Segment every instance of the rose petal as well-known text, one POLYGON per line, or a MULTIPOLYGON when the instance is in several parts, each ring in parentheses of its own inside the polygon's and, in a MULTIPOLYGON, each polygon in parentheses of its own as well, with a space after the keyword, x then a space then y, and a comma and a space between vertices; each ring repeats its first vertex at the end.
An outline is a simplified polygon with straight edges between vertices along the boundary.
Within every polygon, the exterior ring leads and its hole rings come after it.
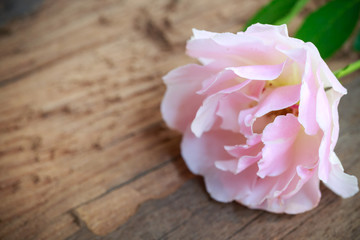
POLYGON ((265 44, 264 40, 250 35, 225 33, 231 38, 227 39, 220 34, 211 35, 213 34, 206 32, 202 32, 196 37, 188 41, 186 46, 188 55, 201 60, 205 64, 213 63, 215 61, 223 66, 224 59, 228 66, 250 65, 263 64, 277 64, 282 63, 286 59, 284 55, 272 47, 265 44))
POLYGON ((211 197, 218 201, 223 202, 230 202, 236 199, 242 199, 246 198, 251 195, 251 187, 256 179, 256 165, 252 165, 239 174, 236 175, 229 172, 221 171, 216 168, 212 169, 204 176, 205 180, 206 188, 209 193, 211 197))
POLYGON ((291 164, 290 160, 294 157, 291 150, 296 139, 298 132, 300 128, 300 125, 295 116, 291 114, 287 114, 286 116, 278 116, 273 123, 270 124, 264 129, 262 141, 263 141, 265 146, 262 151, 263 157, 258 163, 259 170, 257 174, 259 177, 263 178, 266 176, 277 176, 283 173, 291 164))
MULTIPOLYGON (((232 104, 234 105, 239 99, 235 100, 234 97, 242 95, 239 93, 233 93, 240 90, 249 82, 245 81, 237 85, 223 90, 210 96, 205 99, 202 105, 197 112, 194 120, 191 125, 191 129, 196 136, 199 137, 205 132, 210 130, 215 123, 217 119, 216 113, 222 114, 220 107, 224 107, 224 104, 221 104, 221 102, 237 101, 232 104)), ((235 105, 234 108, 229 108, 223 110, 225 111, 236 111, 231 114, 238 114, 237 108, 240 107, 235 105)), ((248 105, 251 100, 246 98, 243 94, 242 103, 240 104, 248 105)), ((230 128, 225 127, 224 129, 228 129, 233 130, 230 128)), ((234 131, 238 131, 235 128, 234 131)), ((234 120, 237 118, 235 116, 234 120)))
POLYGON ((257 23, 252 25, 247 28, 246 33, 255 33, 257 34, 266 32, 268 34, 269 32, 278 33, 284 36, 284 37, 288 37, 288 32, 286 24, 278 25, 280 26, 264 24, 257 23))
POLYGON ((225 151, 224 146, 229 145, 235 145, 235 143, 245 143, 244 137, 240 134, 234 133, 230 131, 217 130, 205 133, 199 138, 196 137, 189 128, 185 132, 182 140, 181 147, 181 153, 186 163, 189 168, 194 174, 198 174, 205 175, 209 168, 214 168, 214 162, 220 159, 229 160, 234 158, 225 151))
POLYGON ((264 81, 250 81, 242 90, 241 92, 250 99, 254 100, 255 101, 259 101, 260 98, 262 93, 263 93, 264 87, 266 82, 264 81))
POLYGON ((319 129, 319 126, 316 120, 316 103, 317 91, 318 88, 317 83, 312 71, 311 59, 309 55, 307 55, 307 58, 304 72, 302 80, 302 84, 301 88, 300 97, 301 100, 299 106, 299 122, 304 126, 306 134, 312 135, 316 134, 319 129))
POLYGON ((354 176, 349 175, 345 173, 340 161, 337 156, 333 151, 330 156, 331 165, 331 169, 327 182, 324 182, 326 186, 332 190, 334 192, 344 198, 348 198, 356 194, 359 190, 357 178, 354 176))
POLYGON ((231 70, 237 75, 240 77, 247 79, 256 80, 273 80, 279 77, 283 70, 283 68, 285 64, 285 62, 283 62, 283 63, 275 65, 253 65, 249 66, 233 67, 226 68, 227 70, 231 70))
POLYGON ((201 137, 201 135, 205 132, 209 131, 214 124, 217 118, 215 114, 218 108, 219 101, 223 96, 224 98, 224 94, 215 94, 211 96, 207 98, 206 98, 203 104, 199 109, 196 114, 195 118, 191 124, 191 129, 193 133, 194 133, 196 137, 201 137))
POLYGON ((291 198, 284 201, 284 208, 283 212, 290 214, 297 214, 305 212, 310 210, 316 207, 319 203, 321 195, 319 187, 319 180, 315 173, 301 188, 301 190, 299 191, 293 196, 291 198))
POLYGON ((202 81, 207 78, 211 77, 212 73, 206 67, 194 64, 190 64, 176 69, 167 74, 164 78, 164 81, 167 85, 167 89, 163 100, 161 104, 161 111, 164 119, 168 126, 183 132, 194 118, 197 110, 201 104, 204 97, 195 93, 201 88, 202 81))
POLYGON ((279 191, 279 197, 280 195, 282 199, 288 199, 298 193, 306 182, 315 175, 315 168, 310 168, 301 166, 297 166, 296 169, 297 175, 293 179, 289 185, 283 191, 279 191))
POLYGON ((237 159, 230 160, 224 161, 217 161, 215 162, 215 166, 221 170, 225 171, 229 171, 235 174, 237 174, 241 172, 250 166, 255 163, 260 159, 262 155, 261 153, 261 149, 264 145, 260 143, 258 144, 250 146, 248 145, 243 145, 225 146, 225 149, 229 154, 237 159))
POLYGON ((261 157, 261 152, 260 152, 255 156, 244 156, 237 160, 233 160, 217 161, 215 162, 215 166, 219 169, 223 171, 228 171, 234 174, 238 174, 246 169, 258 161, 261 157))
POLYGON ((236 132, 240 131, 239 126, 237 119, 239 114, 242 109, 247 108, 252 101, 252 100, 245 96, 244 94, 240 93, 233 93, 223 97, 219 102, 219 107, 216 113, 217 117, 218 115, 222 120, 220 127, 223 129, 232 131, 236 132))
POLYGON ((336 92, 334 89, 330 89, 326 91, 326 95, 328 99, 329 103, 329 104, 331 107, 332 125, 331 142, 330 147, 331 151, 333 151, 335 147, 335 145, 338 139, 339 133, 339 121, 338 106, 340 99, 343 95, 344 94, 336 92))
POLYGON ((259 143, 255 145, 250 145, 246 144, 242 145, 226 146, 224 148, 230 155, 236 157, 236 158, 240 158, 244 156, 256 156, 260 152, 263 147, 263 143, 259 143))
MULTIPOLYGON (((219 72, 217 75, 212 78, 210 78, 208 82, 204 82, 203 87, 201 90, 197 91, 197 94, 204 94, 211 95, 224 89, 224 88, 228 88, 239 84, 239 82, 235 80, 237 76, 231 71, 226 70, 219 72)), ((247 83, 249 82, 248 80, 247 83)))
POLYGON ((290 86, 285 86, 276 88, 272 91, 270 93, 265 99, 259 103, 255 116, 258 117, 262 116, 272 111, 274 111, 284 109, 291 106, 295 104, 299 101, 300 97, 300 90, 301 86, 299 85, 288 85, 290 86))
POLYGON ((319 178, 326 183, 331 169, 329 160, 331 148, 331 120, 330 122, 331 116, 330 109, 328 100, 325 93, 324 89, 319 88, 317 95, 316 108, 316 119, 320 127, 323 131, 323 135, 321 143, 319 149, 319 178))
POLYGON ((240 126, 240 131, 246 136, 252 135, 253 131, 252 126, 257 118, 262 116, 273 111, 284 109, 293 105, 297 103, 299 100, 300 85, 292 85, 288 86, 280 87, 274 89, 270 91, 260 100, 259 104, 255 107, 241 111, 239 115, 238 121, 240 126))
POLYGON ((204 30, 200 30, 193 28, 192 30, 193 34, 193 38, 196 39, 206 39, 211 38, 218 34, 219 33, 216 33, 204 30))

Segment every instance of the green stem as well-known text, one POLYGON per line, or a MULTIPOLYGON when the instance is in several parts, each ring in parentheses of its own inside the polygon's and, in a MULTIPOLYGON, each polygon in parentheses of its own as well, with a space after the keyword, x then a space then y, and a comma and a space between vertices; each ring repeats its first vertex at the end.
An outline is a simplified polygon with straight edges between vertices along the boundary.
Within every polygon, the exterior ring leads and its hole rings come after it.
POLYGON ((357 61, 352 63, 343 68, 338 70, 334 72, 335 76, 339 79, 344 77, 360 69, 360 60, 357 61))

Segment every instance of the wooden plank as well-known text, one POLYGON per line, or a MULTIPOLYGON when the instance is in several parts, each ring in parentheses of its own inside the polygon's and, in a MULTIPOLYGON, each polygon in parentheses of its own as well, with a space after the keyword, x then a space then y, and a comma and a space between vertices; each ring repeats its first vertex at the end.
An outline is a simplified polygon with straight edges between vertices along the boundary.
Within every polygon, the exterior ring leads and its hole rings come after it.
MULTIPOLYGON (((185 42, 191 36, 191 27, 213 31, 237 31, 247 19, 265 0, 250 0, 241 2, 241 7, 237 0, 217 1, 168 0, 150 1, 109 0, 97 1, 46 0, 40 10, 34 15, 7 25, 8 35, 0 36, 0 239, 63 239, 77 231, 71 238, 87 239, 96 237, 93 232, 112 238, 119 236, 129 236, 142 225, 146 226, 137 236, 141 238, 151 237, 178 238, 198 229, 210 219, 208 232, 197 233, 199 238, 205 238, 229 236, 262 218, 260 211, 252 211, 235 204, 223 205, 210 200, 199 179, 193 180, 169 197, 164 196, 173 191, 191 176, 184 168, 184 163, 178 159, 181 135, 168 129, 162 121, 159 107, 165 88, 160 77, 173 68, 194 61, 184 55, 185 42), (120 198, 130 211, 122 213, 122 205, 115 204, 120 198), (126 198, 128 189, 138 197, 133 203, 130 198, 126 198), (124 224, 122 223, 141 205, 138 212, 124 224), (148 200, 155 197, 165 197, 158 201, 148 200), (164 181, 153 181, 164 177, 164 181)), ((335 69, 358 57, 345 49, 331 60, 331 65, 335 69)), ((343 154, 347 153, 349 147, 356 149, 353 144, 353 135, 342 135, 340 148, 344 147, 343 154)), ((358 121, 358 115, 346 117, 348 123, 358 121)), ((315 7, 310 4, 303 14, 315 7)), ((357 100, 352 100, 351 106, 357 106, 357 100)), ((348 134, 353 130, 349 124, 348 134)), ((294 24, 299 24, 300 17, 294 24)))
MULTIPOLYGON (((227 29, 231 23, 234 28, 234 23, 226 22, 224 16, 229 16, 236 11, 229 5, 232 1, 225 5, 215 1, 210 2, 198 0, 195 4, 190 1, 160 1, 150 4, 145 1, 119 1, 115 0, 101 1, 92 0, 87 2, 77 1, 46 1, 43 7, 43 11, 39 12, 31 22, 20 22, 9 27, 11 33, 8 38, 0 39, 0 62, 6 61, 6 65, 0 65, 0 81, 13 81, 26 74, 43 69, 57 61, 79 53, 94 49, 109 42, 113 42, 124 37, 129 40, 134 30, 142 29, 146 32, 154 18, 160 23, 170 22, 170 26, 177 26, 169 39, 178 42, 180 33, 187 33, 181 37, 181 44, 189 35, 189 29, 196 27, 214 26, 221 30, 220 25, 214 25, 220 18, 222 28, 227 29), (220 15, 210 19, 208 16, 214 16, 215 13, 220 15), (166 18, 170 11, 172 19, 166 18), (218 5, 224 5, 223 9, 218 9, 218 5), (145 28, 137 24, 146 23, 145 28), (207 11, 202 11, 205 4, 207 11), (151 15, 145 14, 151 10, 151 15), (186 14, 180 14, 186 11, 186 14), (98 32, 102 34, 93 34, 98 32)), ((252 2, 248 1, 243 4, 254 8, 260 2, 266 2, 258 0, 252 2)), ((147 35, 159 44, 159 38, 149 34, 147 35)), ((236 14, 246 13, 240 7, 236 14)), ((126 48, 119 48, 125 51, 126 48)), ((132 40, 132 44, 137 42, 132 40)), ((142 46, 147 45, 142 42, 142 46)), ((146 47, 146 51, 151 49, 146 47)))
POLYGON ((115 230, 117 227, 126 222, 127 219, 134 214, 139 205, 148 200, 163 197, 169 194, 179 187, 184 182, 193 176, 187 169, 181 158, 178 158, 169 162, 165 163, 165 166, 160 166, 130 183, 129 183, 94 200, 77 208, 76 211, 77 215, 83 220, 91 231, 97 235, 105 235, 115 230))
MULTIPOLYGON (((219 3, 215 1, 207 3, 207 12, 202 11, 202 3, 192 4, 187 1, 168 7, 169 1, 159 1, 154 4, 145 2, 117 1, 89 2, 85 3, 69 1, 48 1, 33 18, 10 25, 11 35, 0 39, 0 58, 2 63, 0 70, 3 81, 0 97, 1 160, 0 165, 1 204, 0 209, 0 237, 7 239, 34 238, 53 219, 99 196, 179 154, 179 135, 168 130, 161 121, 159 106, 164 90, 160 77, 170 69, 189 60, 183 53, 184 44, 189 35, 193 22, 199 20, 197 26, 209 28, 221 19, 223 26, 234 27, 234 22, 225 23, 224 15, 219 15, 208 22, 207 18, 218 12, 219 3), (164 36, 165 19, 170 33, 164 36), (172 47, 163 48, 165 37, 172 47), (176 11, 168 19, 166 13, 176 11), (186 9, 187 15, 181 14, 186 9)), ((229 16, 235 10, 229 6, 220 12, 229 16)))
MULTIPOLYGON (((202 178, 197 178, 188 182, 181 188, 173 194, 163 199, 149 201, 142 205, 135 214, 124 224, 110 234, 106 235, 103 239, 241 239, 323 239, 355 239, 359 236, 360 216, 360 194, 348 199, 342 199, 323 186, 321 188, 323 196, 318 207, 311 211, 303 214, 297 215, 271 214, 266 212, 248 209, 236 203, 224 204, 211 200, 204 188, 202 178)), ((352 123, 359 120, 360 105, 356 104, 360 96, 360 81, 353 81, 347 85, 350 91, 340 104, 341 126, 341 133, 338 146, 336 150, 347 172, 354 175, 359 176, 360 172, 359 153, 357 147, 360 143, 360 126, 352 123), (345 106, 354 106, 349 109, 345 106)), ((68 239, 91 239, 96 236, 87 228, 82 228, 68 239)))
POLYGON ((46 225, 35 238, 41 240, 46 240, 50 239, 55 240, 59 240, 64 239, 70 235, 74 233, 80 229, 80 226, 76 219, 77 218, 72 215, 67 213, 60 216, 53 221, 49 224, 46 225))

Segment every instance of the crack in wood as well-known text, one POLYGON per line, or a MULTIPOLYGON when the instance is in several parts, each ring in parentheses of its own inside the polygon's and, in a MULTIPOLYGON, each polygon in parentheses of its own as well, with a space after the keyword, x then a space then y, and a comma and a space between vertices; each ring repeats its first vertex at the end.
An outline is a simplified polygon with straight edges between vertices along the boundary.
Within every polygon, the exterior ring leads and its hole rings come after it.
POLYGON ((180 154, 176 156, 171 158, 143 172, 122 183, 112 187, 107 190, 102 194, 81 204, 77 206, 72 209, 73 210, 89 203, 101 198, 110 193, 127 185, 159 169, 165 166, 170 163, 175 161, 180 158, 180 154))

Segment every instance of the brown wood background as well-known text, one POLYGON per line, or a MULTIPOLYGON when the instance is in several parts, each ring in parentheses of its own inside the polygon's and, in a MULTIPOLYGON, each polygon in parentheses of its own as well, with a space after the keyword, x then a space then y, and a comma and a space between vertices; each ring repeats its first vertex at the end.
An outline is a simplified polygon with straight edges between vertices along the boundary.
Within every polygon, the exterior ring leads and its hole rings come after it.
MULTIPOLYGON (((221 204, 210 199, 204 188, 202 179, 189 173, 179 153, 180 135, 166 127, 160 115, 159 107, 165 88, 160 77, 173 68, 193 61, 184 54, 185 42, 191 35, 191 27, 221 32, 238 30, 244 23, 267 0, 196 0, 159 0, 155 1, 137 0, 78 0, 45 0, 39 10, 30 16, 10 23, 0 29, 0 239, 211 239, 360 239, 360 194, 345 201, 322 186, 323 199, 315 210, 297 216, 277 215, 248 209, 238 204, 221 204)), ((360 178, 360 105, 360 81, 359 72, 343 81, 350 92, 340 103, 341 133, 336 150, 347 172, 360 178)), ((359 55, 350 52, 349 43, 328 62, 334 70, 358 59, 359 55)), ((310 1, 302 13, 290 26, 292 33, 300 23, 302 18, 325 1, 310 1)))

